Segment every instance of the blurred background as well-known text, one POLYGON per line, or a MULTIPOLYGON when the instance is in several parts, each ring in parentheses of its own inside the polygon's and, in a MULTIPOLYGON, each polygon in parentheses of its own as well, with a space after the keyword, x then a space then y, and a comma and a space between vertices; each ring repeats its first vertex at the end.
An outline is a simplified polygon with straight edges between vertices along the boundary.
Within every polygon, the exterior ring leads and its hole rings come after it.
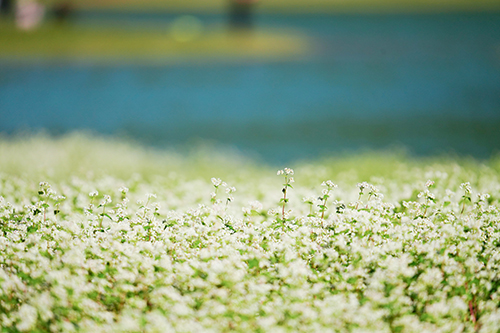
POLYGON ((487 159, 500 150, 500 0, 273 0, 0 0, 0 133, 5 136, 42 131, 57 135, 79 130, 128 139, 159 148, 203 144, 232 147, 272 163, 319 157, 327 154, 373 149, 405 149, 418 156, 453 153, 487 159))

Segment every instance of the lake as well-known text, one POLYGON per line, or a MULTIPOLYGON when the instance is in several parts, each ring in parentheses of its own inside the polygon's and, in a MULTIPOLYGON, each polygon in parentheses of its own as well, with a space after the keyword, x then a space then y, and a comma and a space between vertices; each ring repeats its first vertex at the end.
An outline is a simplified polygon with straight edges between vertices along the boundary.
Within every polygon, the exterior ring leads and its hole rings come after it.
MULTIPOLYGON (((500 13, 456 13, 451 14, 337 15, 256 15, 256 26, 260 29, 290 28, 307 35, 314 46, 309 54, 299 59, 282 61, 225 61, 148 64, 50 63, 33 61, 25 64, 0 61, 0 131, 9 134, 24 130, 45 130, 57 134, 75 130, 88 130, 107 135, 118 135, 134 139, 147 145, 162 147, 200 141, 218 143, 256 154, 268 161, 281 163, 335 152, 404 147, 418 156, 452 152, 484 159, 499 151, 500 144, 500 13)), ((97 26, 115 24, 165 26, 177 17, 172 14, 87 12, 78 14, 73 24, 97 26)), ((204 25, 225 24, 224 15, 198 15, 204 25)))

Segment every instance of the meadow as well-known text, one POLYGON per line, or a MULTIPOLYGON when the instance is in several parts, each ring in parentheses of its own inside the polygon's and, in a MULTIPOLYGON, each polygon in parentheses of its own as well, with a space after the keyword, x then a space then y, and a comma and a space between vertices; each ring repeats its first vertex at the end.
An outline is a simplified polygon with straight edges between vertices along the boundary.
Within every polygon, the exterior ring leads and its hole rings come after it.
MULTIPOLYGON (((265 0, 256 2, 256 10, 263 12, 318 13, 341 13, 364 12, 368 13, 379 12, 425 12, 468 11, 479 11, 500 10, 500 4, 495 0, 369 0, 310 0, 306 2, 299 0, 265 0)), ((113 0, 72 0, 73 6, 79 9, 104 9, 119 8, 123 10, 163 10, 173 12, 191 12, 195 11, 212 12, 227 11, 229 0, 193 0, 189 1, 175 0, 166 1, 160 0, 151 0, 146 3, 140 0, 122 0, 118 2, 113 0)), ((50 5, 62 0, 42 0, 41 2, 50 5)))
POLYGON ((189 16, 185 16, 170 25, 135 27, 102 26, 98 27, 62 25, 49 21, 36 30, 27 32, 17 29, 11 21, 0 22, 0 59, 8 64, 48 63, 52 64, 85 63, 95 63, 107 65, 125 64, 167 64, 194 61, 211 62, 224 60, 229 62, 234 61, 289 59, 299 58, 308 53, 311 44, 304 35, 286 30, 258 30, 251 33, 229 33, 226 29, 219 27, 203 27, 199 21, 189 16))
POLYGON ((500 230, 499 226, 500 158, 481 161, 459 157, 414 158, 401 152, 369 152, 326 157, 311 161, 297 161, 288 167, 270 165, 235 152, 205 146, 183 150, 153 150, 125 141, 81 133, 55 138, 42 135, 0 139, 0 324, 2 332, 397 332, 500 332, 500 230))

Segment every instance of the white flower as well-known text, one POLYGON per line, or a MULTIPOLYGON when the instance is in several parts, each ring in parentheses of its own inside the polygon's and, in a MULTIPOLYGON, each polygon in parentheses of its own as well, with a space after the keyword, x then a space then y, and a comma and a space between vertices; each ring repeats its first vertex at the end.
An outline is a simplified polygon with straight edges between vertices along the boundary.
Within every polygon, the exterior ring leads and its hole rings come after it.
POLYGON ((272 208, 274 209, 269 209, 268 211, 268 215, 275 215, 279 214, 279 210, 277 209, 272 208))
POLYGON ((225 190, 225 192, 228 194, 233 193, 237 190, 236 189, 235 187, 227 187, 225 190))
POLYGON ((490 194, 486 193, 485 194, 479 193, 477 195, 479 200, 482 201, 488 201, 489 197, 490 199, 490 194))
POLYGON ((312 196, 307 196, 309 197, 305 197, 302 199, 304 203, 311 204, 313 204, 316 199, 316 198, 312 196))
POLYGON ((255 211, 259 211, 263 209, 263 204, 258 201, 251 201, 250 203, 249 201, 250 208, 255 211))
POLYGON ((32 330, 37 320, 37 309, 28 304, 24 304, 19 308, 18 315, 20 320, 18 324, 16 326, 18 330, 23 332, 32 330))
POLYGON ((216 187, 219 187, 220 186, 222 182, 221 179, 217 178, 211 178, 211 180, 212 184, 216 187))
POLYGON ((331 189, 339 187, 330 180, 326 180, 328 181, 325 181, 320 185, 328 187, 330 189, 331 189))
POLYGON ((461 190, 462 188, 466 194, 470 194, 472 193, 472 189, 470 183, 471 182, 465 182, 467 183, 462 183, 460 186, 461 190))
POLYGON ((108 195, 104 195, 103 199, 100 204, 102 206, 103 206, 112 202, 111 197, 108 195))
POLYGON ((294 173, 293 169, 287 168, 285 168, 281 170, 278 170, 277 175, 293 175, 294 173))
POLYGON ((365 188, 369 187, 369 184, 366 182, 360 182, 362 183, 358 183, 357 186, 359 188, 360 192, 363 192, 365 188))

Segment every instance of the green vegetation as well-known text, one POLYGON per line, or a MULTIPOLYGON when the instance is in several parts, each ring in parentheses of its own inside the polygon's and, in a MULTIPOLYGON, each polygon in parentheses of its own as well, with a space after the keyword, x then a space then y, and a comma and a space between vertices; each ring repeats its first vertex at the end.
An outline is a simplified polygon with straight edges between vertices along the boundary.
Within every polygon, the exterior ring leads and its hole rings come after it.
POLYGON ((421 160, 390 153, 353 155, 299 163, 276 172, 276 168, 245 158, 233 152, 224 152, 204 147, 185 152, 151 150, 122 141, 75 134, 57 139, 37 136, 0 140, 0 324, 2 332, 49 331, 110 332, 315 332, 498 332, 500 328, 500 209, 500 160, 484 162, 451 158, 421 160))
POLYGON ((8 59, 16 61, 43 60, 81 61, 92 60, 113 64, 122 61, 134 61, 163 63, 183 61, 191 59, 205 61, 238 59, 239 61, 259 59, 291 59, 302 56, 309 51, 310 45, 305 36, 290 31, 256 31, 252 33, 230 33, 226 30, 210 27, 206 29, 200 28, 182 29, 169 26, 144 28, 125 28, 116 26, 84 27, 48 23, 33 31, 22 31, 15 28, 13 24, 0 21, 0 59, 8 59))
MULTIPOLYGON (((256 7, 261 12, 317 12, 321 13, 328 12, 334 13, 343 12, 436 12, 464 10, 466 11, 473 10, 485 11, 490 10, 500 10, 500 3, 495 0, 351 0, 347 1, 343 0, 260 0, 256 7)), ((118 8, 128 10, 159 10, 183 12, 203 11, 222 12, 227 8, 228 0, 192 0, 188 1, 180 0, 150 0, 146 2, 139 0, 123 0, 119 2, 108 0, 74 0, 75 7, 83 9, 101 9, 118 8)), ((47 2, 54 2, 59 0, 47 0, 47 2)))

